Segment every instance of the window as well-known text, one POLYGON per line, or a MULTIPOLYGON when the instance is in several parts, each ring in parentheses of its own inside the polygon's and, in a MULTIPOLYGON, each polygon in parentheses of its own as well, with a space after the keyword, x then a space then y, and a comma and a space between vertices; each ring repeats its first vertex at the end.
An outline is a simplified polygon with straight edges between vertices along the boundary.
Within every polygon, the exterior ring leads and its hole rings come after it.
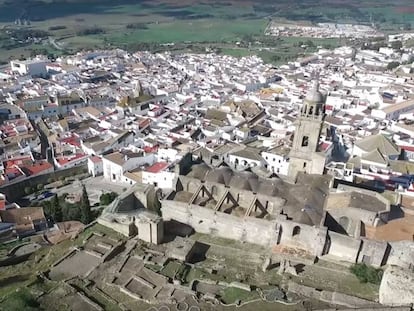
POLYGON ((303 168, 306 168, 307 164, 305 161, 303 164, 303 168))
POLYGON ((302 147, 307 147, 309 143, 309 137, 307 136, 303 136, 302 141, 302 147))
POLYGON ((299 235, 301 230, 299 226, 295 226, 293 229, 292 236, 296 236, 299 235))

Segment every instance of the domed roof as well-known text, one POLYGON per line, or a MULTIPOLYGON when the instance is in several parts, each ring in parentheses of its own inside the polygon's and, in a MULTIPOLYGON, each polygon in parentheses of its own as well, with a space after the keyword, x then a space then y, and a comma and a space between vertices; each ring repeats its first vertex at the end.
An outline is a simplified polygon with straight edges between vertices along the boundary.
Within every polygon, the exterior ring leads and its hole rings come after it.
POLYGON ((246 190, 255 192, 257 188, 258 184, 258 178, 254 173, 245 171, 243 172, 238 172, 234 174, 230 181, 229 186, 232 187, 243 190, 246 190))
POLYGON ((319 91, 319 81, 317 80, 315 80, 312 87, 309 91, 305 98, 305 101, 313 103, 322 103, 324 102, 324 98, 323 94, 319 91))
POLYGON ((202 164, 197 164, 192 166, 190 172, 186 175, 189 177, 190 177, 204 181, 207 173, 212 169, 206 164, 204 163, 200 163, 202 164))
POLYGON ((206 181, 211 182, 219 183, 221 184, 228 185, 233 175, 233 171, 230 168, 226 167, 220 167, 209 172, 206 177, 206 181))
POLYGON ((268 179, 260 182, 257 192, 264 195, 273 196, 277 196, 279 192, 278 188, 278 184, 280 186, 281 181, 276 179, 272 180, 268 179))

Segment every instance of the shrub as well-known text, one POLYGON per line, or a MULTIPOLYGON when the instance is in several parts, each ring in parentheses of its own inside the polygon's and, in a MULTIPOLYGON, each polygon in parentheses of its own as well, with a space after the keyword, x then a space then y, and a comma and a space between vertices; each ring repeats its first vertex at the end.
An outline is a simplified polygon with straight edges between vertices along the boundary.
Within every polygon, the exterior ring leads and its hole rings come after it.
POLYGON ((131 24, 127 24, 126 27, 128 29, 148 29, 148 26, 144 23, 129 23, 131 24))
POLYGON ((90 27, 92 28, 88 28, 80 30, 77 33, 78 36, 83 36, 92 35, 101 34, 105 33, 105 30, 101 28, 97 27, 90 27))
POLYGON ((352 266, 351 265, 350 271, 358 278, 360 282, 365 283, 380 284, 382 279, 383 271, 370 266, 368 266, 364 263, 360 264, 356 264, 352 266))
POLYGON ((1 306, 1 310, 23 310, 27 311, 36 310, 41 310, 39 304, 27 288, 23 288, 16 291, 9 295, 8 295, 6 299, 2 301, 1 306))
POLYGON ((117 193, 113 192, 109 192, 111 193, 105 193, 100 196, 100 204, 103 205, 108 205, 113 202, 114 199, 118 196, 117 193))
POLYGON ((54 26, 50 26, 49 29, 51 31, 62 30, 68 28, 65 26, 61 25, 58 25, 54 26))
POLYGON ((400 64, 399 62, 393 61, 391 62, 387 65, 387 69, 390 70, 397 68, 400 64))

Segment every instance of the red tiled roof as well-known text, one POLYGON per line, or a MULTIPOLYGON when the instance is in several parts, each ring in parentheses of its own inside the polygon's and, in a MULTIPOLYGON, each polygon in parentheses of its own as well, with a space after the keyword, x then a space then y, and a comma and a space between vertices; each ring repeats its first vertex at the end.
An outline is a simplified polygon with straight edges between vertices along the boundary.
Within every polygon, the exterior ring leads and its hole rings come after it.
POLYGON ((414 152, 414 146, 399 146, 400 148, 406 151, 413 152, 414 152))
POLYGON ((68 137, 61 140, 61 142, 71 145, 76 146, 74 147, 79 147, 81 146, 79 137, 78 137, 74 135, 70 136, 72 137, 68 137))
POLYGON ((151 119, 148 118, 140 122, 139 123, 139 128, 143 128, 147 126, 151 123, 151 119))
POLYGON ((32 164, 32 160, 30 156, 25 156, 27 157, 23 157, 16 159, 11 159, 4 162, 4 167, 7 168, 11 167, 15 165, 20 165, 18 166, 24 165, 28 165, 32 164))
POLYGON ((14 178, 18 177, 23 175, 20 170, 16 167, 10 167, 5 170, 5 174, 8 175, 14 175, 14 178))
POLYGON ((320 150, 325 151, 331 146, 331 143, 323 142, 319 145, 320 150))
POLYGON ((93 156, 90 158, 93 163, 98 163, 102 162, 102 158, 101 158, 97 156, 93 156))
POLYGON ((21 167, 24 168, 28 171, 30 175, 35 175, 47 170, 53 168, 53 165, 48 162, 44 162, 40 163, 36 163, 30 166, 21 167))
POLYGON ((63 165, 80 159, 85 157, 86 155, 82 153, 81 154, 77 154, 73 156, 65 157, 58 158, 57 161, 60 165, 63 165))
POLYGON ((165 162, 158 162, 149 167, 144 171, 148 172, 153 173, 158 173, 163 170, 169 166, 169 164, 165 162))
POLYGON ((151 146, 146 146, 143 148, 146 153, 152 153, 157 151, 158 150, 158 146, 150 147, 151 146))

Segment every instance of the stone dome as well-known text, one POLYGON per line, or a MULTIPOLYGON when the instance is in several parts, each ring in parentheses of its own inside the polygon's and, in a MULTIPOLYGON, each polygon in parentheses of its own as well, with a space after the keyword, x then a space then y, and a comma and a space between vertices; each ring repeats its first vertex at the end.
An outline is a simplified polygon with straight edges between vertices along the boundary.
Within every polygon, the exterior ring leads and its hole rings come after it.
POLYGON ((323 94, 319 91, 319 84, 318 80, 315 80, 312 87, 309 91, 305 98, 305 101, 313 103, 322 103, 324 102, 324 98, 323 94))
POLYGON ((221 167, 216 169, 215 169, 208 172, 206 179, 207 182, 213 182, 228 185, 233 175, 233 171, 230 168, 226 167, 221 167))
POLYGON ((254 173, 245 171, 243 172, 238 172, 234 174, 230 181, 229 186, 232 187, 243 190, 246 190, 255 192, 257 188, 258 184, 258 178, 254 173))
POLYGON ((206 176, 206 175, 211 169, 207 164, 203 163, 200 164, 194 165, 193 165, 190 172, 186 175, 189 177, 195 178, 204 181, 206 176))
POLYGON ((263 180, 259 183, 258 187, 257 192, 264 195, 273 196, 277 196, 279 193, 280 180, 274 180, 266 179, 268 180, 263 180))

